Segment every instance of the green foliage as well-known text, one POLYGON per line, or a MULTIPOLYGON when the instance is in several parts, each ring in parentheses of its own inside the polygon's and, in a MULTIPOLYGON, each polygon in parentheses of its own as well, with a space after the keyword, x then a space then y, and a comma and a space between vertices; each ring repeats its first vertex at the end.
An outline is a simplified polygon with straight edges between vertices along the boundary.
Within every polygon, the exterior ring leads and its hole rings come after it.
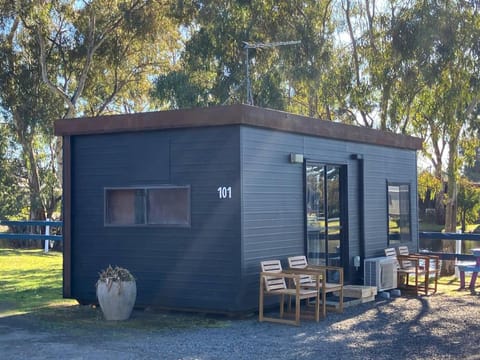
MULTIPOLYGON (((10 144, 2 152, 1 165, 8 175, 0 175, 6 203, 14 203, 8 187, 15 181, 22 191, 14 191, 22 196, 19 207, 29 204, 31 216, 51 214, 59 209, 61 174, 61 142, 52 135, 53 121, 58 118, 149 110, 156 106, 163 108, 188 108, 246 101, 246 53, 244 42, 257 45, 296 40, 302 41, 299 45, 260 47, 248 50, 251 85, 255 105, 279 109, 335 121, 340 121, 423 137, 425 155, 433 164, 435 177, 439 179, 446 173, 452 192, 463 162, 472 161, 478 143, 480 87, 480 26, 477 6, 471 1, 414 1, 394 0, 380 3, 345 0, 338 3, 313 0, 273 1, 245 1, 223 0, 201 1, 109 0, 36 2, 18 0, 0 2, 0 105, 8 126, 1 131, 10 144)), ((422 196, 434 196, 434 186, 426 180, 418 185, 422 196)), ((452 209, 453 192, 447 197, 447 204, 452 209)), ((9 206, 8 212, 19 211, 9 206)))
POLYGON ((446 231, 454 231, 456 225, 455 190, 462 163, 472 157, 474 145, 478 136, 474 124, 477 116, 480 98, 479 64, 478 60, 479 50, 474 34, 479 34, 480 28, 476 6, 470 2, 428 1, 416 1, 412 7, 402 9, 396 18, 392 40, 395 53, 412 74, 416 74, 418 88, 410 110, 414 119, 413 123, 415 131, 425 139, 425 154, 432 162, 436 176, 440 178, 444 172, 447 176, 448 190, 445 201, 446 209, 446 231))
MULTIPOLYGON (((329 83, 320 81, 323 75, 330 74, 327 70, 330 59, 329 53, 333 39, 328 37, 332 30, 330 26, 331 4, 315 1, 300 1, 272 3, 267 1, 248 2, 226 1, 211 1, 200 5, 196 2, 183 6, 182 10, 189 14, 195 14, 195 25, 189 27, 190 35, 185 44, 185 51, 180 60, 182 71, 177 71, 170 76, 159 76, 156 80, 156 96, 160 102, 174 108, 235 102, 246 102, 246 69, 247 51, 244 47, 244 41, 253 45, 270 44, 282 41, 300 40, 302 44, 287 46, 260 47, 248 49, 249 67, 254 104, 271 108, 295 110, 315 116, 326 114, 327 110, 321 110, 327 98, 323 85, 329 83)), ((335 85, 331 84, 328 89, 333 90, 335 85)))
POLYGON ((28 192, 22 185, 24 177, 24 170, 19 162, 9 158, 9 150, 8 145, 9 139, 7 130, 0 123, 0 219, 7 219, 12 217, 12 215, 21 213, 23 209, 27 207, 28 192))
POLYGON ((465 166, 464 171, 465 176, 470 180, 476 182, 480 182, 480 154, 478 150, 476 150, 477 155, 476 153, 475 159, 471 164, 470 166, 465 166))
POLYGON ((419 198, 423 201, 428 200, 432 200, 439 194, 442 189, 442 184, 441 180, 434 176, 428 171, 422 171, 418 176, 417 182, 418 194, 419 198))
MULTIPOLYGON (((53 122, 57 119, 86 115, 95 116, 104 113, 137 111, 149 109, 150 77, 152 73, 159 74, 172 67, 171 54, 180 48, 177 42, 180 36, 177 19, 171 16, 170 11, 177 2, 140 1, 126 0, 119 1, 97 0, 87 2, 65 1, 36 2, 18 0, 0 3, 0 108, 8 125, 2 130, 11 143, 8 148, 15 150, 1 153, 5 159, 2 166, 9 166, 7 175, 0 176, 0 189, 7 189, 14 176, 22 190, 15 193, 23 196, 17 203, 22 207, 28 202, 29 217, 36 220, 50 217, 60 209, 62 164, 61 140, 53 136, 53 122), (17 164, 22 169, 21 178, 16 168, 17 164)), ((3 216, 18 216, 18 209, 2 205, 4 211, 3 216)), ((6 190, 0 196, 11 197, 6 190)))
POLYGON ((465 232, 467 223, 474 223, 478 222, 480 213, 480 188, 474 185, 464 178, 461 178, 458 183, 458 187, 457 200, 458 211, 457 215, 461 223, 462 227, 462 232, 465 232))
POLYGON ((202 87, 201 83, 195 82, 195 77, 186 75, 185 71, 176 71, 160 76, 156 79, 155 88, 152 92, 152 96, 157 97, 161 104, 172 109, 180 109, 184 108, 208 106, 209 105, 208 96, 208 92, 202 87))

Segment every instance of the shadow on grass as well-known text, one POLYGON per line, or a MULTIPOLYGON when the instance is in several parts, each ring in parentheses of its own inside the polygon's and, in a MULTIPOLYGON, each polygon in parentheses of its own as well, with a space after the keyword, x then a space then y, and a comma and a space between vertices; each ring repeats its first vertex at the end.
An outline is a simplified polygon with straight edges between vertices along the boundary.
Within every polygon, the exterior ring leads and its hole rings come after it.
POLYGON ((42 250, 36 249, 20 249, 3 248, 1 249, 0 250, 0 254, 1 256, 32 257, 44 258, 47 257, 55 257, 59 256, 60 253, 53 251, 46 253, 42 250))

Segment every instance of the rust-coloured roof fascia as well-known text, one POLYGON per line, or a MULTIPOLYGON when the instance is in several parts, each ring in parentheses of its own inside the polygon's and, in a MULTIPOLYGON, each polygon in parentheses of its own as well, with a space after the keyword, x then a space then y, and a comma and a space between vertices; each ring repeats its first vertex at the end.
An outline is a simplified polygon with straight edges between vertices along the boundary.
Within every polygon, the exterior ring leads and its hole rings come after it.
POLYGON ((55 134, 60 136, 110 133, 199 127, 233 125, 245 125, 320 137, 393 147, 418 150, 422 148, 422 140, 418 138, 357 126, 316 119, 275 110, 261 108, 253 106, 236 104, 235 105, 183 110, 176 110, 79 118, 58 120, 55 124, 55 134))

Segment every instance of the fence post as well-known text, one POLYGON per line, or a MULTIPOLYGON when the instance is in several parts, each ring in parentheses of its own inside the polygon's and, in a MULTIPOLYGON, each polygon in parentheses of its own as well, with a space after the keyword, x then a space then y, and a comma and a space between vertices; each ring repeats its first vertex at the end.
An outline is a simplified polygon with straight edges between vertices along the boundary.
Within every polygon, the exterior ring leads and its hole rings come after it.
MULTIPOLYGON (((44 252, 47 253, 48 253, 49 249, 49 240, 47 239, 45 239, 44 252)), ((45 230, 45 235, 50 235, 50 225, 47 224, 45 230)), ((47 218, 46 221, 48 222, 51 220, 47 218)))
MULTIPOLYGON (((455 254, 461 254, 462 252, 462 240, 456 240, 455 243, 455 254)), ((458 279, 460 275, 458 266, 455 266, 455 278, 457 278, 458 279)), ((462 232, 463 231, 459 229, 456 232, 457 234, 461 234, 462 232)), ((455 265, 458 265, 458 260, 456 256, 455 261, 455 265)))

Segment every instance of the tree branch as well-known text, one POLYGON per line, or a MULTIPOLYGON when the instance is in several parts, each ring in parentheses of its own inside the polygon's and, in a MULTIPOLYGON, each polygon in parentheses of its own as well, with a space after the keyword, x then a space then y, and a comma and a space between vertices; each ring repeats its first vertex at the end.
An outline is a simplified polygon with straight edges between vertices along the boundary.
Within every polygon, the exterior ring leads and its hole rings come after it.
POLYGON ((65 102, 68 108, 69 109, 67 113, 75 113, 75 107, 68 95, 64 90, 52 83, 48 77, 47 63, 46 58, 46 47, 44 39, 41 33, 40 27, 36 28, 37 35, 37 39, 39 44, 40 56, 39 54, 40 59, 39 59, 41 70, 42 81, 55 93, 59 95, 65 102))

